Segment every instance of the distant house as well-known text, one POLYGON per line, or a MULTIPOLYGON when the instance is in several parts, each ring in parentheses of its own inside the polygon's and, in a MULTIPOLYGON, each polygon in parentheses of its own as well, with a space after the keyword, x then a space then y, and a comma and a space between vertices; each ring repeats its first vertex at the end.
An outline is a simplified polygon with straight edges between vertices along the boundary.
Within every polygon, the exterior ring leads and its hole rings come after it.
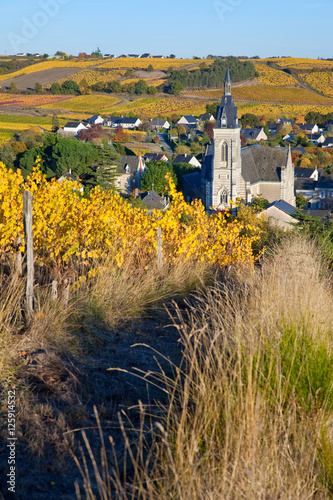
POLYGON ((147 164, 151 161, 164 161, 169 162, 169 160, 167 156, 163 154, 147 153, 144 155, 144 159, 147 164))
POLYGON ((109 118, 108 116, 107 123, 106 121, 108 127, 114 128, 118 127, 119 123, 120 123, 121 117, 117 117, 111 116, 109 118))
POLYGON ((143 58, 152 58, 152 55, 149 53, 145 53, 140 56, 138 57, 143 58))
POLYGON ((323 209, 333 209, 333 175, 322 175, 319 179, 315 186, 315 199, 317 203, 314 208, 312 203, 312 208, 323 209))
POLYGON ((81 122, 67 122, 67 123, 63 128, 62 130, 64 134, 76 136, 81 130, 85 130, 88 128, 81 122))
POLYGON ((167 120, 159 119, 151 119, 150 121, 153 129, 160 129, 162 128, 168 130, 170 129, 170 124, 167 120))
POLYGON ((295 123, 290 119, 288 119, 284 117, 280 118, 278 118, 276 122, 276 123, 284 125, 289 124, 289 125, 293 125, 295 123))
POLYGON ((152 57, 155 59, 163 59, 166 57, 162 55, 153 55, 152 57))
POLYGON ((128 57, 131 58, 139 58, 140 57, 139 54, 128 54, 128 57))
POLYGON ((142 201, 150 211, 154 209, 159 210, 165 210, 167 209, 169 204, 165 197, 160 196, 153 188, 150 192, 140 193, 139 195, 142 201))
POLYGON ((77 182, 78 184, 78 188, 74 188, 74 189, 78 189, 79 192, 83 193, 84 189, 83 185, 81 183, 78 178, 74 176, 71 172, 71 168, 67 173, 61 176, 58 180, 59 183, 68 182, 77 182))
POLYGON ((268 122, 267 125, 269 132, 270 135, 276 135, 278 131, 280 124, 281 123, 274 123, 268 122))
POLYGON ((241 134, 248 140, 263 141, 261 140, 265 141, 269 139, 268 138, 266 134, 263 129, 264 128, 242 128, 241 130, 241 134))
POLYGON ((107 119, 107 126, 111 127, 112 128, 117 128, 121 125, 124 129, 132 129, 132 130, 139 127, 142 123, 142 122, 139 118, 121 117, 112 117, 112 116, 107 119))
POLYGON ((324 175, 324 173, 322 169, 318 170, 317 168, 313 168, 295 167, 294 169, 294 173, 295 179, 313 179, 318 182, 319 176, 324 175))
POLYGON ((304 196, 308 201, 308 208, 317 208, 317 203, 315 199, 316 198, 315 187, 317 183, 317 181, 313 178, 297 178, 294 183, 295 189, 295 194, 298 195, 300 194, 304 196))
POLYGON ((203 122, 208 121, 206 120, 210 121, 214 121, 215 120, 214 116, 210 113, 204 113, 206 114, 202 114, 199 116, 199 120, 203 122))
POLYGON ((293 216, 296 210, 294 206, 290 204, 283 200, 278 200, 280 201, 275 201, 266 207, 261 213, 264 213, 269 221, 274 225, 282 228, 287 230, 292 228, 291 224, 297 222, 297 221, 293 216))
POLYGON ((178 120, 177 125, 197 125, 197 119, 192 115, 186 115, 184 116, 183 116, 178 120))
POLYGON ((307 133, 305 134, 309 141, 315 145, 323 144, 325 140, 325 138, 323 134, 319 132, 320 133, 307 133))
POLYGON ((115 56, 111 54, 105 54, 104 53, 103 58, 109 58, 113 59, 115 56))
POLYGON ((319 132, 319 128, 318 125, 314 124, 300 123, 296 123, 296 124, 303 132, 311 134, 314 134, 319 132))
POLYGON ((105 121, 101 116, 97 115, 93 115, 92 117, 87 119, 87 122, 91 125, 98 124, 102 125, 106 122, 105 121))
POLYGON ((185 163, 190 164, 195 167, 201 168, 201 163, 197 160, 195 156, 187 154, 178 154, 173 161, 174 164, 181 163, 185 163))
POLYGON ((328 136, 322 144, 322 147, 325 148, 332 148, 333 146, 333 138, 332 136, 328 136))
POLYGON ((133 156, 123 155, 117 162, 115 166, 115 170, 116 176, 115 183, 116 187, 121 194, 128 196, 137 188, 139 189, 141 182, 141 178, 143 174, 146 169, 146 165, 144 159, 140 156, 133 156))

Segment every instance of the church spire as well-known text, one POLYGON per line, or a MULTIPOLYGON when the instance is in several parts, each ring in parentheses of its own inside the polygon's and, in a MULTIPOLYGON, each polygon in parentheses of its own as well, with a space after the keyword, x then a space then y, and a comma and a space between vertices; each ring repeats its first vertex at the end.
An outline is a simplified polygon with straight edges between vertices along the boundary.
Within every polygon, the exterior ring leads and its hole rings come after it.
POLYGON ((231 79, 229 67, 228 66, 226 73, 224 83, 224 94, 222 97, 221 104, 217 111, 217 116, 215 128, 239 128, 238 119, 238 112, 237 108, 234 104, 231 92, 231 79))
POLYGON ((231 79, 229 67, 228 66, 226 73, 224 83, 224 95, 231 95, 231 79))

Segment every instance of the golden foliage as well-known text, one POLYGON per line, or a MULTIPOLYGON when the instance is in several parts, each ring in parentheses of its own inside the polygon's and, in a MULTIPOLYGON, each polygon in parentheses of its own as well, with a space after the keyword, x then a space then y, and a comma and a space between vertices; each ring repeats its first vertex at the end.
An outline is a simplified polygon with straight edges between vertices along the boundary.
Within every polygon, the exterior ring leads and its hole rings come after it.
POLYGON ((280 86, 276 87, 270 86, 245 86, 243 87, 238 87, 233 89, 233 95, 235 100, 260 101, 265 102, 299 104, 333 105, 333 100, 316 94, 307 90, 295 87, 290 88, 280 86))
POLYGON ((273 68, 265 64, 256 63, 255 67, 259 74, 260 75, 258 79, 259 84, 262 85, 285 86, 288 85, 297 85, 298 83, 296 79, 290 75, 289 75, 282 71, 273 68))

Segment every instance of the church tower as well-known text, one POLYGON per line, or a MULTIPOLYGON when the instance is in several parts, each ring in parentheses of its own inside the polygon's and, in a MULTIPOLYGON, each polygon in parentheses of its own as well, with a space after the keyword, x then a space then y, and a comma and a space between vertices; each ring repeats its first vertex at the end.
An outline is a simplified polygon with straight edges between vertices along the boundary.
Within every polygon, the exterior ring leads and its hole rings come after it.
POLYGON ((202 186, 204 195, 204 202, 207 210, 211 207, 223 209, 230 206, 230 201, 236 201, 236 199, 243 196, 244 188, 241 173, 241 151, 240 128, 238 121, 238 109, 234 104, 231 92, 231 80, 229 68, 226 73, 224 84, 224 94, 217 112, 216 124, 213 131, 214 136, 212 144, 207 148, 204 171, 204 185, 202 186))

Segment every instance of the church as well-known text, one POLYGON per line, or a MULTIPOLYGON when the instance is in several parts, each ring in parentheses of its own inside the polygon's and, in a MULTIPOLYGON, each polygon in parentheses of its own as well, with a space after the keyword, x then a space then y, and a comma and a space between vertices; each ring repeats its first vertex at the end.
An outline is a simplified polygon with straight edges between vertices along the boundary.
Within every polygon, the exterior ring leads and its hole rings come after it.
POLYGON ((282 200, 295 206, 294 185, 294 168, 290 148, 269 147, 258 145, 249 146, 242 148, 240 134, 241 130, 238 120, 238 110, 234 103, 231 90, 231 79, 228 67, 224 84, 224 94, 217 112, 216 124, 213 131, 214 135, 212 142, 207 148, 203 167, 201 173, 201 190, 203 202, 207 211, 211 208, 218 209, 223 209, 230 206, 230 201, 241 199, 246 203, 251 203, 254 197, 261 195, 271 203, 277 200, 282 200))

